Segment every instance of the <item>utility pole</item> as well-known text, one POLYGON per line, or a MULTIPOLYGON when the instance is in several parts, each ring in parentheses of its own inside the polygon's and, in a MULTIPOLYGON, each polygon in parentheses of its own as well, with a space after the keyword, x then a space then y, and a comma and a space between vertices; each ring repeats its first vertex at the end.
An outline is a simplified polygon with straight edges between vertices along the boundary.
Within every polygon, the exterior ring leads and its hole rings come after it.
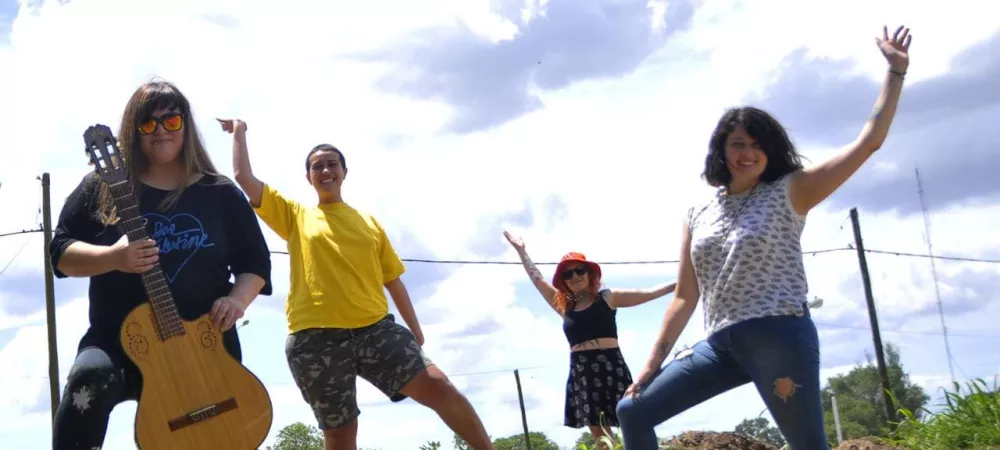
POLYGON ((874 342, 879 374, 882 383, 883 393, 888 422, 892 422, 895 417, 893 405, 890 394, 891 390, 884 358, 883 348, 873 296, 868 268, 861 234, 857 208, 852 208, 849 213, 852 222, 856 248, 859 260, 860 268, 874 342))
POLYGON ((832 397, 831 395, 832 409, 835 423, 835 427, 838 446, 843 442, 843 437, 837 401, 837 398, 834 394, 832 397))
POLYGON ((514 374, 517 387, 522 420, 523 429, 524 433, 525 445, 527 450, 531 450, 531 447, 524 403, 518 369, 514 369, 514 374))
POLYGON ((48 338, 49 362, 49 374, 51 413, 54 421, 60 398, 59 373, 58 364, 56 330, 53 268, 51 264, 51 259, 49 251, 49 246, 52 240, 52 234, 50 192, 50 173, 43 173, 41 177, 42 189, 42 204, 44 247, 43 251, 44 257, 44 274, 46 301, 46 311, 48 338))
POLYGON ((955 378, 953 366, 953 361, 948 336, 948 329, 946 325, 943 310, 940 294, 939 283, 936 270, 936 265, 931 240, 930 220, 921 180, 918 169, 915 167, 915 173, 925 229, 925 241, 927 245, 935 291, 937 305, 941 323, 946 354, 951 381, 955 383, 955 378))

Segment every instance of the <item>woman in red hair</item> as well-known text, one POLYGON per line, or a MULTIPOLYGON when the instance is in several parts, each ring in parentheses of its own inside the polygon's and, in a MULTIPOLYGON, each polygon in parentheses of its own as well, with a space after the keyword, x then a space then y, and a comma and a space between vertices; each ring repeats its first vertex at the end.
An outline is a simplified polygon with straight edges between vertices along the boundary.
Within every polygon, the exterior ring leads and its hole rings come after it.
POLYGON ((618 345, 615 315, 617 308, 636 306, 673 292, 676 283, 665 283, 650 289, 608 289, 602 287, 600 266, 580 253, 573 252, 565 254, 557 266, 551 282, 546 281, 526 252, 522 239, 505 231, 504 236, 517 252, 530 279, 551 308, 563 318, 563 329, 570 346, 570 365, 566 388, 564 424, 572 428, 588 427, 596 440, 605 433, 601 426, 618 427, 616 405, 633 381, 631 374, 618 345))

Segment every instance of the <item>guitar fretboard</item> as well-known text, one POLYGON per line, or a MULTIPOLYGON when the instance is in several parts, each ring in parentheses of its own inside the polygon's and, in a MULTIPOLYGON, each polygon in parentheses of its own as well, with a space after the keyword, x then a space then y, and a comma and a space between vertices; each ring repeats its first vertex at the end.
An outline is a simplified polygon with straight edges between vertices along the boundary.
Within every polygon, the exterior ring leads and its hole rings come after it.
MULTIPOLYGON (((184 328, 166 278, 163 273, 160 264, 156 263, 152 269, 140 275, 147 295, 154 311, 154 321, 159 329, 161 340, 184 334, 184 328)), ((137 200, 128 181, 120 181, 109 185, 117 208, 120 220, 119 225, 131 242, 150 238, 140 216, 137 200)))

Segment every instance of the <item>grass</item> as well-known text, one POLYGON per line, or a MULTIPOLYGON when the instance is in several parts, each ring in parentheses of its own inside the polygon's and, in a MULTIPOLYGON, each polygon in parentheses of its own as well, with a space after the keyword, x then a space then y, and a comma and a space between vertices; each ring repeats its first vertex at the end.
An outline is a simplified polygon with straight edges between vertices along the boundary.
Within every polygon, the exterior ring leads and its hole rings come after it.
POLYGON ((953 390, 944 390, 945 398, 940 411, 932 413, 926 409, 924 418, 917 419, 912 411, 902 408, 898 410, 904 417, 886 441, 913 450, 944 450, 949 449, 993 450, 1000 449, 1000 392, 995 379, 991 390, 982 378, 966 382, 965 391, 959 383, 953 383, 953 390))
POLYGON ((598 438, 596 443, 593 447, 589 447, 585 444, 580 444, 577 450, 623 450, 622 438, 620 430, 616 433, 612 433, 610 429, 606 425, 604 413, 600 413, 600 428, 604 431, 605 435, 598 438), (609 438, 607 435, 614 436, 614 439, 609 438))
MULTIPOLYGON (((934 413, 922 407, 924 415, 918 419, 913 411, 901 407, 897 410, 903 418, 900 422, 894 423, 895 429, 887 438, 878 440, 909 450, 1000 450, 1000 391, 996 377, 991 388, 983 379, 976 379, 966 382, 964 387, 956 382, 950 390, 944 388, 944 399, 940 410, 934 413)), ((621 435, 619 431, 613 440, 603 435, 598 441, 598 445, 591 447, 581 444, 577 450, 624 450, 621 441, 621 435)), ((602 419, 602 428, 607 434, 611 434, 602 419)), ((892 399, 896 403, 894 395, 892 399)))

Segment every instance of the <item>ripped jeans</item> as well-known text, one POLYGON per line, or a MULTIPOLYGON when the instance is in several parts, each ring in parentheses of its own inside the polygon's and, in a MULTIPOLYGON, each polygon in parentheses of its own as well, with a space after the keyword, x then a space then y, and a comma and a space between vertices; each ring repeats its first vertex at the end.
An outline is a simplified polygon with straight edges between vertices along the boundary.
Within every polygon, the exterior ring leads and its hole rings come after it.
POLYGON ((56 415, 53 425, 53 450, 86 450, 101 449, 104 442, 111 411, 116 405, 129 400, 137 400, 141 389, 141 375, 123 369, 121 364, 115 361, 102 349, 95 347, 86 347, 78 354, 70 371, 56 415))
POLYGON ((629 450, 654 450, 658 448, 654 427, 694 406, 731 389, 753 382, 791 450, 828 450, 820 393, 819 368, 819 342, 817 330, 806 308, 804 316, 787 315, 750 319, 720 330, 679 355, 659 371, 634 399, 627 396, 618 403, 617 409, 624 446, 629 450))

